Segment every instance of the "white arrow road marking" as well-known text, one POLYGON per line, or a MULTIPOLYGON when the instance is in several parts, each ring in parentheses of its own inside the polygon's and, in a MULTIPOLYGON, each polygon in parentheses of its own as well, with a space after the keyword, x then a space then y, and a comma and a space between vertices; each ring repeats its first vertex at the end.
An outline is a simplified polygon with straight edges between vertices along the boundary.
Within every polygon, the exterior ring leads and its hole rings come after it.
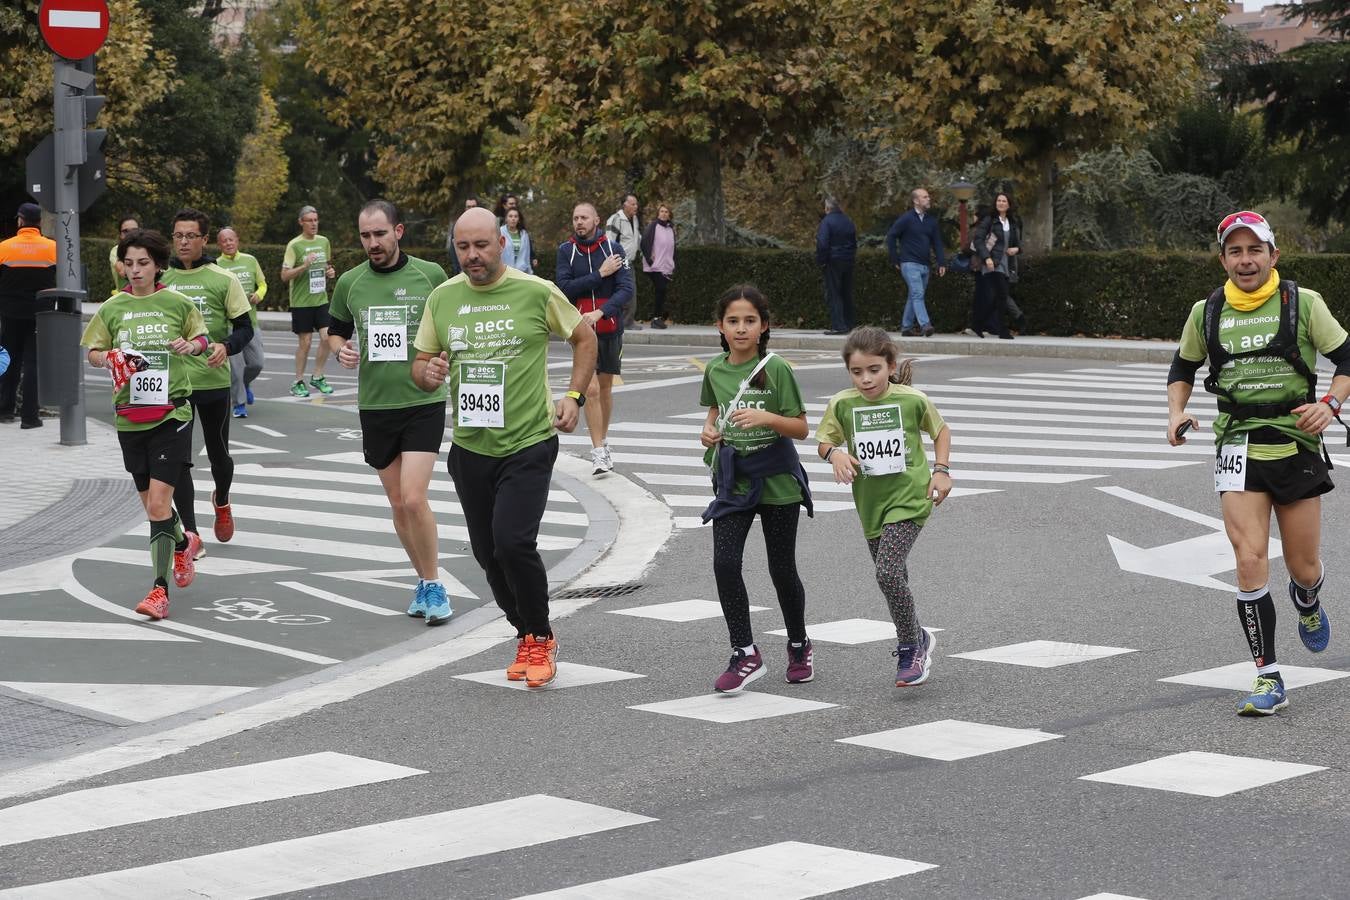
MULTIPOLYGON (((388 579, 395 578, 416 578, 418 573, 412 568, 365 570, 342 572, 317 572, 313 574, 383 587, 394 588, 406 591, 411 589, 413 585, 388 579)), ((443 568, 438 568, 439 578, 450 597, 479 599, 478 595, 443 568)), ((464 554, 441 554, 441 558, 461 558, 464 554)))
MULTIPOLYGON (((1106 536, 1121 570, 1228 592, 1236 592, 1236 587, 1213 578, 1214 574, 1234 570, 1235 564, 1231 545, 1225 533, 1223 520, 1116 486, 1102 486, 1097 490, 1216 530, 1212 533, 1149 548, 1141 548, 1110 535, 1106 536)), ((1283 554, 1280 540, 1272 538, 1269 543, 1268 556, 1276 559, 1283 554)))

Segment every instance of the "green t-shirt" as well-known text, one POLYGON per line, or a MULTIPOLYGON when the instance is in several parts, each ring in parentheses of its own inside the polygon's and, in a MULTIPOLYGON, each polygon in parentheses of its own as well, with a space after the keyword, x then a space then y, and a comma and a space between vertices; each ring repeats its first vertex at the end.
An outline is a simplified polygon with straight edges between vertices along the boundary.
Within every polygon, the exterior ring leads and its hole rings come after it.
MULTIPOLYGON (((128 292, 120 292, 102 304, 85 329, 80 343, 86 348, 100 350, 119 349, 140 351, 151 360, 151 371, 168 369, 167 397, 169 401, 187 397, 193 391, 187 365, 192 357, 179 355, 169 349, 170 342, 179 337, 190 340, 207 332, 198 306, 175 290, 161 289, 146 297, 136 297, 128 292)), ((115 420, 118 431, 141 431, 153 428, 165 421, 136 424, 119 415, 115 420)), ((114 393, 113 402, 116 407, 131 404, 132 385, 128 382, 114 393)), ((193 409, 184 403, 165 418, 191 422, 193 409)))
MULTIPOLYGON (((748 386, 737 403, 739 407, 754 407, 789 418, 800 416, 805 410, 799 387, 791 368, 780 356, 770 357, 763 371, 765 375, 763 388, 748 386)), ((760 361, 758 356, 738 365, 730 364, 727 353, 723 353, 709 362, 705 369, 700 395, 700 405, 707 407, 717 407, 719 418, 728 414, 728 406, 739 390, 742 381, 749 376, 760 361)), ((723 440, 742 456, 762 450, 776 442, 781 436, 771 428, 762 427, 742 429, 727 421, 723 430, 723 440)), ((792 474, 785 473, 765 478, 760 502, 769 505, 799 504, 803 499, 799 485, 792 474)), ((733 493, 742 494, 749 492, 749 479, 738 479, 733 493)), ((717 450, 712 448, 705 452, 704 462, 711 467, 717 450)))
MULTIPOLYGON (((240 252, 231 257, 223 254, 217 260, 217 265, 236 276, 242 287, 246 297, 256 293, 260 301, 266 295, 267 289, 266 279, 256 258, 250 254, 240 252)), ((256 306, 250 302, 249 307, 250 322, 255 331, 259 328, 256 306)))
POLYGON ((394 270, 383 271, 372 268, 368 261, 342 274, 337 280, 330 307, 332 319, 355 324, 361 352, 358 376, 358 408, 364 410, 403 408, 445 402, 446 392, 444 386, 431 393, 425 392, 412 381, 411 368, 416 354, 410 341, 418 332, 427 299, 433 289, 446 281, 445 273, 438 264, 403 254, 394 270), (371 333, 372 322, 376 328, 373 340, 371 333))
POLYGON ((867 400, 855 387, 842 391, 831 398, 815 434, 818 442, 835 446, 845 446, 854 457, 858 457, 854 431, 860 426, 866 429, 869 418, 873 423, 894 422, 893 415, 877 414, 879 408, 899 408, 899 426, 903 430, 905 471, 889 474, 868 476, 859 472, 852 483, 852 492, 864 534, 868 539, 879 538, 886 524, 911 520, 922 527, 933 510, 928 491, 931 476, 927 458, 919 432, 924 430, 934 441, 946 425, 929 398, 911 386, 893 384, 875 401, 867 400))
MULTIPOLYGON (((202 316, 210 342, 224 342, 232 329, 231 320, 247 313, 251 307, 237 278, 214 263, 208 263, 191 269, 170 268, 161 274, 161 281, 196 304, 202 316)), ((207 366, 207 353, 186 358, 187 368, 194 392, 229 388, 231 383, 231 370, 228 362, 216 367, 207 366)))
MULTIPOLYGON (((1238 403, 1258 404, 1288 401, 1290 409, 1304 403, 1306 388, 1304 379, 1281 357, 1260 355, 1234 361, 1219 372, 1219 385, 1232 393, 1238 403)), ((1308 368, 1315 371, 1316 355, 1329 353, 1345 342, 1348 333, 1332 315, 1320 294, 1300 287, 1297 338, 1300 354, 1308 368)), ((1259 307, 1244 314, 1225 302, 1219 317, 1219 340, 1232 353, 1267 345, 1279 330, 1280 298, 1278 290, 1259 307)), ((1291 414, 1272 419, 1251 418, 1233 423, 1224 442, 1240 443, 1244 435, 1263 427, 1271 427, 1290 438, 1289 442, 1249 444, 1248 457, 1255 460, 1281 459, 1295 454, 1299 444, 1317 453, 1321 436, 1308 434, 1296 428, 1297 417, 1291 414)), ((1191 362, 1203 362, 1208 357, 1203 323, 1206 300, 1194 304, 1178 344, 1180 357, 1191 362)), ((1212 426, 1217 439, 1228 428, 1229 416, 1220 412, 1212 426)))
POLYGON ((294 308, 319 307, 328 302, 326 272, 331 256, 330 243, 322 234, 309 239, 301 235, 293 239, 287 244, 283 259, 283 268, 292 268, 298 265, 312 252, 315 256, 306 269, 289 282, 289 307, 294 308))
POLYGON ((414 342, 417 351, 435 354, 448 351, 450 362, 450 389, 454 402, 454 444, 476 453, 500 459, 553 436, 554 406, 547 375, 549 333, 568 339, 582 320, 575 307, 555 284, 506 266, 502 276, 490 286, 477 287, 462 273, 432 290, 414 342), (494 424, 461 424, 461 417, 494 424))
POLYGON ((128 279, 118 271, 118 260, 117 255, 118 245, 114 244, 110 249, 109 256, 109 264, 112 277, 112 282, 114 286, 114 293, 121 290, 126 287, 129 283, 128 279))

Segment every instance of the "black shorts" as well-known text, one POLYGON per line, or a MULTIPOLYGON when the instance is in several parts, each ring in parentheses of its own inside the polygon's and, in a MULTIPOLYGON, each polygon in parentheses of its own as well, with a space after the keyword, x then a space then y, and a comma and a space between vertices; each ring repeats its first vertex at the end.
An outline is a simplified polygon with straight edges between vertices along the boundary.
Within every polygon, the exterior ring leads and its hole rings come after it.
POLYGON ((383 470, 393 463, 402 452, 429 452, 437 455, 445 438, 446 407, 443 401, 410 407, 376 410, 360 410, 359 415, 362 432, 363 452, 366 463, 376 470, 383 470))
POLYGON ((118 431, 126 471, 133 475, 138 491, 146 490, 150 479, 176 485, 184 465, 191 465, 193 420, 168 419, 149 429, 137 431, 118 431))
POLYGON ((1276 505, 1284 505, 1319 496, 1333 490, 1334 486, 1330 478, 1327 464, 1321 455, 1300 445, 1295 455, 1276 460, 1254 460, 1249 457, 1244 489, 1269 494, 1276 505))
POLYGON ((598 352, 596 369, 598 373, 617 375, 621 374, 621 362, 623 349, 622 340, 622 332, 605 335, 597 335, 598 343, 598 352))
POLYGON ((298 308, 291 309, 292 332, 296 334, 306 334, 328 328, 330 323, 329 304, 325 303, 319 306, 298 308))

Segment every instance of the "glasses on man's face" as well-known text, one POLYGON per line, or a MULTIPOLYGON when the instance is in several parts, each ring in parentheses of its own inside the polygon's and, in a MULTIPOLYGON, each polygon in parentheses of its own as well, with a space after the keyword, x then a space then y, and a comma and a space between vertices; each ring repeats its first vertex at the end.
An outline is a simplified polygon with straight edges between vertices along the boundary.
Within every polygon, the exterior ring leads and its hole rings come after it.
POLYGON ((189 241, 201 238, 203 235, 194 232, 186 233, 174 232, 171 237, 176 241, 189 241))

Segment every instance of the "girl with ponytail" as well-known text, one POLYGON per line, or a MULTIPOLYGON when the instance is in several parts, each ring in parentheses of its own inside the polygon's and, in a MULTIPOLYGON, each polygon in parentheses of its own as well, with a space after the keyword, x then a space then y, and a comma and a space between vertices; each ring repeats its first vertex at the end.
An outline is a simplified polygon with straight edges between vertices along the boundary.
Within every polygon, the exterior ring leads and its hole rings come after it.
POLYGON ((704 372, 700 402, 708 411, 700 442, 708 449, 705 460, 713 471, 716 496, 702 517, 713 522, 713 567, 720 601, 728 627, 733 654, 726 670, 716 680, 715 691, 734 694, 765 673, 765 663, 751 632, 748 595, 742 573, 743 547, 756 515, 760 517, 772 579, 788 634, 786 682, 803 683, 813 679, 813 649, 805 628, 805 592, 797 572, 795 550, 800 505, 812 510, 807 478, 793 442, 808 437, 805 406, 791 367, 768 349, 770 315, 767 300, 754 285, 736 285, 718 300, 715 313, 724 353, 710 361, 704 372))

